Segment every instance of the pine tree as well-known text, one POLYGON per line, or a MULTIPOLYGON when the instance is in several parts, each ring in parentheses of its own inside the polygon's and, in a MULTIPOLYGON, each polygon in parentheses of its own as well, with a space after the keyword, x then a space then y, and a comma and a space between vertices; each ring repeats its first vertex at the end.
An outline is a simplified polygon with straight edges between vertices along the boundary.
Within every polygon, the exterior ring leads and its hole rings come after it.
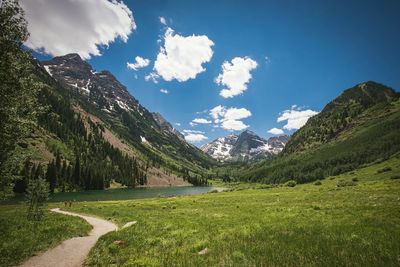
POLYGON ((54 160, 48 164, 46 175, 45 178, 49 185, 50 192, 53 193, 54 193, 54 189, 56 188, 56 173, 57 175, 56 166, 54 160))
POLYGON ((73 181, 76 186, 79 186, 81 182, 81 169, 79 156, 76 156, 74 168, 73 175, 73 181))

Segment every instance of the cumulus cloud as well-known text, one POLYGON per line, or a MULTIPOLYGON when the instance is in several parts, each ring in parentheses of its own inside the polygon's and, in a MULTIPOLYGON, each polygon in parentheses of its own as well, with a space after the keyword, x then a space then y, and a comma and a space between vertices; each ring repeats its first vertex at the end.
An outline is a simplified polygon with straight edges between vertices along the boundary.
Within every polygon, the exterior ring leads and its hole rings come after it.
POLYGON ((164 17, 160 16, 159 19, 161 24, 166 25, 167 25, 166 19, 164 17))
POLYGON ((158 82, 158 80, 156 80, 160 77, 157 74, 152 72, 152 73, 149 74, 144 77, 146 81, 151 81, 157 84, 158 82))
POLYGON ((238 131, 243 130, 249 127, 249 126, 245 124, 242 120, 251 116, 251 112, 244 108, 238 108, 232 107, 228 108, 224 106, 219 105, 211 109, 209 114, 213 119, 216 127, 220 127, 227 130, 234 131, 238 131))
POLYGON ((204 132, 202 131, 192 130, 188 130, 186 129, 182 131, 185 133, 193 133, 204 134, 204 132))
POLYGON ((164 94, 168 94, 170 92, 166 89, 161 88, 160 91, 160 92, 164 94))
POLYGON ((276 135, 280 135, 285 133, 284 132, 282 129, 276 128, 270 128, 272 129, 268 130, 268 134, 269 133, 276 135))
POLYGON ((30 36, 25 45, 33 50, 55 56, 59 56, 74 52, 79 54, 82 58, 87 59, 93 56, 97 56, 101 55, 100 47, 106 47, 119 38, 124 42, 128 41, 128 37, 136 27, 132 12, 123 2, 102 0, 21 0, 21 5, 25 11, 25 16, 28 22, 28 29, 30 36))
POLYGON ((303 126, 305 125, 309 118, 319 113, 310 109, 302 110, 304 109, 299 108, 295 105, 293 105, 290 110, 286 110, 281 113, 277 120, 277 122, 281 122, 286 121, 286 125, 283 126, 284 129, 291 130, 295 130, 299 129, 303 126))
POLYGON ((177 126, 181 126, 181 123, 177 122, 174 124, 177 126))
POLYGON ((203 64, 208 62, 211 60, 213 53, 212 46, 215 44, 205 35, 182 36, 176 33, 171 28, 167 28, 164 38, 164 45, 160 47, 160 51, 154 64, 154 74, 156 78, 161 77, 166 81, 176 80, 182 82, 196 78, 197 74, 205 71, 203 64))
POLYGON ((208 139, 208 137, 203 134, 197 133, 189 133, 185 135, 185 140, 192 143, 198 143, 208 139))
POLYGON ((204 118, 196 118, 192 120, 193 123, 202 124, 209 124, 213 122, 204 118))
POLYGON ((150 60, 148 59, 143 58, 139 56, 136 56, 135 58, 135 62, 133 63, 127 62, 127 67, 130 69, 137 70, 141 68, 147 67, 150 63, 150 60))
POLYGON ((227 86, 220 91, 220 95, 225 98, 230 98, 242 94, 246 89, 247 91, 247 86, 252 76, 250 72, 257 67, 257 62, 248 57, 240 58, 242 57, 236 57, 230 61, 232 62, 225 61, 222 65, 222 72, 216 77, 215 82, 219 85, 227 86))

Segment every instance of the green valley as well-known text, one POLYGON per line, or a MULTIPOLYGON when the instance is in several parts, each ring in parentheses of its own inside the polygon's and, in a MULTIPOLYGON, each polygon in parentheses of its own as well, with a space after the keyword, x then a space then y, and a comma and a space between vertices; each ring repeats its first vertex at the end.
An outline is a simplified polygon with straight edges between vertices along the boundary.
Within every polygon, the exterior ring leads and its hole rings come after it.
POLYGON ((183 266, 400 266, 400 111, 398 39, 396 33, 398 3, 345 3, 288 3, 256 1, 236 1, 228 5, 222 1, 164 1, 160 2, 108 0, 86 1, 58 0, 0 0, 0 266, 42 267, 113 266, 183 266), (128 40, 134 31, 134 41, 128 40))

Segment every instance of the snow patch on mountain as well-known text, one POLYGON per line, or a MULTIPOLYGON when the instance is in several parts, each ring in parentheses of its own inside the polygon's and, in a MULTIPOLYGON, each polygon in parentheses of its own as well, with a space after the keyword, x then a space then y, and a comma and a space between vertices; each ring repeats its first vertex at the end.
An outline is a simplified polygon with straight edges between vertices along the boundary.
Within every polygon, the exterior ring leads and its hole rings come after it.
POLYGON ((266 158, 276 155, 281 152, 286 144, 289 140, 289 136, 285 135, 276 137, 272 137, 267 140, 258 136, 254 133, 247 130, 238 135, 228 135, 228 136, 219 138, 201 147, 201 149, 212 157, 220 161, 227 161, 250 160, 266 158))

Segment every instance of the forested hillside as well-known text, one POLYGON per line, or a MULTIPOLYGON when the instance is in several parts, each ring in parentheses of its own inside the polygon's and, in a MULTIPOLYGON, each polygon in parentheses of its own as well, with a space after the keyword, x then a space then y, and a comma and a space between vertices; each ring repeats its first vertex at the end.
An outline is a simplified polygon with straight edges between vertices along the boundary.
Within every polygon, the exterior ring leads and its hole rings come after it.
POLYGON ((2 198, 10 195, 12 190, 18 193, 24 193, 30 179, 44 178, 48 181, 51 191, 70 191, 108 188, 112 181, 130 187, 146 185, 149 179, 166 179, 163 184, 181 180, 194 185, 207 184, 207 171, 215 162, 197 148, 189 144, 176 132, 166 130, 154 119, 153 114, 138 103, 108 70, 97 73, 75 53, 49 61, 53 68, 60 60, 63 66, 68 59, 70 72, 53 76, 48 67, 32 57, 29 52, 22 50, 22 43, 28 36, 22 10, 17 6, 10 5, 10 10, 6 9, 2 12, 1 63, 2 92, 0 109, 1 121, 1 151, 0 169, 2 198), (83 74, 91 75, 92 81, 89 94, 64 81, 74 74, 81 79, 83 74), (14 16, 17 12, 22 16, 14 16))
POLYGON ((265 161, 250 167, 246 166, 239 168, 236 175, 231 173, 232 178, 249 181, 256 181, 268 183, 281 183, 289 180, 293 180, 302 183, 318 180, 330 175, 335 175, 349 171, 370 162, 385 160, 400 150, 400 107, 399 94, 390 88, 371 82, 367 82, 344 91, 344 93, 330 103, 317 115, 309 120, 306 125, 294 134, 281 155, 274 159, 265 161))

